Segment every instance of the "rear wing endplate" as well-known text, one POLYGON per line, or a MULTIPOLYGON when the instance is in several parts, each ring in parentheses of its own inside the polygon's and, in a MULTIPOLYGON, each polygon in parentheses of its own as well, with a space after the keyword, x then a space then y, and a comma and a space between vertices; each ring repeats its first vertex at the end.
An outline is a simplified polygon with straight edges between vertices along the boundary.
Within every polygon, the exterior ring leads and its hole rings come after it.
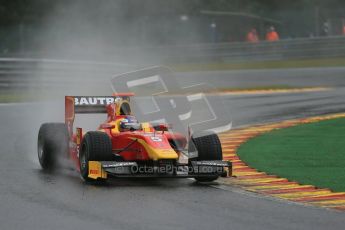
POLYGON ((119 99, 130 101, 130 97, 135 95, 132 93, 121 93, 117 94, 113 94, 112 96, 65 96, 65 124, 67 125, 68 131, 71 137, 73 130, 73 125, 75 117, 75 114, 80 114, 103 113, 107 113, 107 105, 115 103, 119 99))

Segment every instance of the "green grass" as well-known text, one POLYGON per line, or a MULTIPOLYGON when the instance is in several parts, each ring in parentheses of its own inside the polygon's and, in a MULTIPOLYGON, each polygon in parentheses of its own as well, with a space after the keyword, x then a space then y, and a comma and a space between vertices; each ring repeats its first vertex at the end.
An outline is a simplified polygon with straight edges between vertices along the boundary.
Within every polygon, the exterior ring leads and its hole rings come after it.
POLYGON ((253 69, 269 69, 292 68, 296 68, 319 67, 340 67, 345 66, 345 58, 326 58, 322 59, 304 59, 269 61, 262 61, 240 62, 236 63, 224 62, 202 63, 193 63, 173 64, 167 65, 175 71, 181 72, 196 71, 201 71, 224 70, 230 70, 253 69))
POLYGON ((23 92, 10 92, 2 93, 1 91, 0 96, 0 103, 11 103, 24 102, 43 101, 44 101, 44 99, 40 99, 40 97, 33 93, 23 92))
MULTIPOLYGON (((54 95, 54 91, 40 90, 36 92, 22 90, 22 91, 15 90, 13 91, 8 90, 4 92, 0 92, 0 103, 22 102, 43 101, 51 99, 61 98, 61 96, 56 97, 56 91, 54 95)), ((210 89, 209 92, 212 93, 214 92, 217 93, 236 91, 245 91, 268 90, 282 90, 293 89, 314 88, 312 87, 304 87, 285 85, 266 85, 268 86, 247 87, 237 88, 239 87, 228 88, 224 88, 210 89)), ((145 96, 152 95, 152 93, 162 91, 161 89, 147 87, 145 88, 139 88, 133 91, 138 96, 145 96)), ((174 89, 176 90, 170 90, 169 94, 185 94, 186 92, 182 90, 174 89)))
POLYGON ((345 118, 329 120, 316 123, 306 124, 284 129, 277 130, 263 134, 250 140, 241 146, 238 150, 239 157, 250 166, 262 171, 282 177, 304 184, 311 184, 321 188, 329 188, 335 191, 345 191, 345 118))
POLYGON ((47 101, 48 100, 54 99, 58 98, 56 96, 56 91, 50 90, 51 91, 45 90, 5 90, 1 92, 0 93, 0 103, 24 102, 47 101))

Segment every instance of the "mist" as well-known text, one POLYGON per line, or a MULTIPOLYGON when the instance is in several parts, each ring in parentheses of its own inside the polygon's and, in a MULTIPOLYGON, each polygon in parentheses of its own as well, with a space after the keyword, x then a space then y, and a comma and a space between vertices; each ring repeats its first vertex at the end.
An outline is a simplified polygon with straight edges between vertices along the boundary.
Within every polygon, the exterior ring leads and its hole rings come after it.
MULTIPOLYGON (((333 49, 333 44, 340 48, 345 43, 340 37, 342 14, 336 9, 340 2, 330 0, 328 4, 317 1, 290 1, 286 3, 275 1, 210 1, 196 0, 186 1, 167 0, 163 1, 151 0, 78 0, 72 1, 60 0, 50 3, 40 0, 36 0, 26 11, 28 18, 23 17, 13 26, 18 36, 10 46, 2 49, 4 55, 29 58, 30 70, 25 79, 21 78, 25 85, 24 90, 33 95, 33 101, 40 101, 38 114, 32 110, 26 111, 31 122, 25 126, 32 126, 30 135, 34 144, 39 125, 44 122, 53 121, 63 121, 64 113, 64 95, 108 95, 112 94, 111 78, 119 74, 152 66, 167 65, 179 70, 196 72, 190 74, 181 72, 177 75, 181 86, 203 82, 210 84, 212 88, 228 88, 265 86, 269 84, 260 77, 244 81, 241 79, 249 74, 235 71, 228 73, 233 79, 229 80, 227 73, 220 76, 208 77, 206 72, 201 78, 200 70, 221 70, 230 66, 250 68, 253 62, 263 69, 260 75, 266 75, 266 69, 273 65, 269 61, 292 60, 304 58, 312 58, 337 57, 343 55, 342 49, 333 49), (272 27, 279 33, 281 40, 273 45, 265 39, 266 32, 272 27), (246 43, 246 34, 253 28, 257 29, 259 44, 246 43), (326 21, 329 25, 328 34, 323 34, 326 21), (29 17, 36 9, 39 13, 33 19, 29 17), (325 38, 333 39, 328 43, 325 38), (312 44, 310 48, 305 44, 312 44), (299 4, 304 4, 302 9, 299 4)), ((102 118, 98 117, 94 119, 81 119, 81 126, 96 128, 102 118)), ((274 84, 290 85, 289 79, 278 79, 274 84)), ((251 74, 259 73, 255 69, 251 74)))

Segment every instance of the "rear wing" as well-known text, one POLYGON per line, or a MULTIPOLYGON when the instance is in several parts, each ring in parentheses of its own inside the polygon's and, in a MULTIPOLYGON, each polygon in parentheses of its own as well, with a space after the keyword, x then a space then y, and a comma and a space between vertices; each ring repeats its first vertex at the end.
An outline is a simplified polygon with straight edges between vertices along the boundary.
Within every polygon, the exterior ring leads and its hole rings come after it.
POLYGON ((107 106, 115 103, 118 99, 123 100, 130 101, 130 97, 135 95, 132 93, 120 93, 118 94, 114 94, 111 96, 65 96, 65 123, 67 126, 70 136, 72 136, 73 130, 73 125, 75 117, 75 114, 82 114, 103 113, 107 113, 107 106))

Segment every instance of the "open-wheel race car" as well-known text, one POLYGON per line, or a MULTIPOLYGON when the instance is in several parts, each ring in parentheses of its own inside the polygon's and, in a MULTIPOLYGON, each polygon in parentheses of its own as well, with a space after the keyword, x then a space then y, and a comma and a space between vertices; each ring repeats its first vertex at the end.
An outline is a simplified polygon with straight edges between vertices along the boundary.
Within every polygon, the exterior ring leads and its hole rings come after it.
POLYGON ((106 97, 99 97, 65 96, 65 123, 45 123, 41 125, 38 136, 38 158, 43 169, 50 170, 56 168, 58 157, 66 157, 71 160, 83 179, 87 181, 106 180, 109 176, 120 177, 141 177, 194 178, 198 181, 204 182, 216 180, 220 176, 226 177, 231 174, 232 168, 230 162, 222 160, 222 148, 217 134, 209 132, 203 135, 187 137, 179 133, 170 131, 169 125, 163 124, 139 123, 132 113, 130 105, 130 97, 134 95, 130 93, 124 93, 106 97), (75 117, 79 113, 104 113, 108 115, 105 122, 101 123, 96 131, 83 132, 82 128, 73 128, 75 117))

